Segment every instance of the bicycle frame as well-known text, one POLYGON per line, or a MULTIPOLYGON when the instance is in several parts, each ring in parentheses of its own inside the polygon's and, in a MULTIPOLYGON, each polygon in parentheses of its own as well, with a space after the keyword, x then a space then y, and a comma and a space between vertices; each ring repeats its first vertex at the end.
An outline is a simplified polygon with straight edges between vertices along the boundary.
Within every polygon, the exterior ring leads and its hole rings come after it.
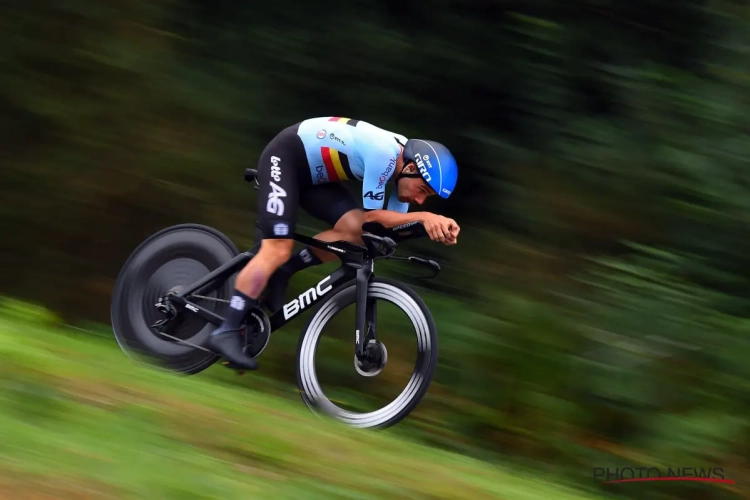
MULTIPOLYGON (((271 333, 281 328, 300 314, 316 305, 331 291, 352 279, 356 279, 355 330, 355 352, 358 358, 363 358, 366 343, 375 336, 376 301, 367 299, 368 285, 374 275, 374 261, 379 258, 391 258, 395 250, 397 241, 426 236, 426 231, 421 223, 415 221, 388 229, 377 223, 366 223, 363 227, 363 246, 346 241, 325 242, 302 234, 293 233, 292 240, 327 251, 332 251, 341 261, 341 266, 332 273, 270 315, 271 333)), ((171 302, 200 316, 218 327, 225 319, 186 298, 198 292, 207 293, 237 271, 241 270, 260 250, 260 242, 250 249, 236 256, 185 289, 169 295, 171 302)), ((432 267, 436 276, 441 268, 435 261, 414 257, 398 259, 432 267)), ((245 180, 257 183, 253 188, 258 189, 255 169, 245 169, 245 180)))
MULTIPOLYGON (((355 328, 356 354, 361 357, 364 353, 365 341, 374 338, 375 317, 374 302, 367 307, 367 291, 370 280, 374 273, 374 259, 390 256, 395 248, 395 241, 371 235, 363 235, 366 242, 374 242, 365 247, 345 241, 325 242, 303 235, 295 233, 293 239, 304 244, 334 252, 343 264, 329 275, 270 315, 271 332, 278 330, 303 312, 308 310, 317 304, 331 291, 352 279, 356 279, 356 324, 355 328), (380 251, 374 244, 384 242, 388 248, 385 252, 380 251), (363 339, 362 331, 372 333, 363 339)), ((175 305, 197 314, 207 321, 218 326, 224 321, 223 317, 189 300, 188 296, 207 292, 224 282, 228 277, 240 270, 256 255, 260 248, 260 242, 250 249, 236 256, 200 279, 187 288, 168 296, 169 300, 175 305)))

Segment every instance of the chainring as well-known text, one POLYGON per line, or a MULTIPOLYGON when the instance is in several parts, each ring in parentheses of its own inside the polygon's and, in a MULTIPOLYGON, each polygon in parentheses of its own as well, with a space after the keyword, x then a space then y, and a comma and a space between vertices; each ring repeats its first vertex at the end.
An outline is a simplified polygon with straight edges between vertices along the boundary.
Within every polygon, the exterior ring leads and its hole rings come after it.
POLYGON ((245 338, 245 346, 244 350, 247 355, 252 358, 258 357, 265 349, 269 342, 271 329, 270 320, 263 310, 258 307, 253 307, 248 312, 248 319, 243 328, 242 334, 245 338))

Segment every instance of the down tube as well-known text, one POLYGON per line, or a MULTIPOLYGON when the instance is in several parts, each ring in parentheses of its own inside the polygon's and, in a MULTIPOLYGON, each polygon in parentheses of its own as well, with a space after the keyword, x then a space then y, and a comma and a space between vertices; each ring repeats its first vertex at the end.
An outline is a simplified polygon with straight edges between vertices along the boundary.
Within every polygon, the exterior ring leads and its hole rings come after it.
POLYGON ((354 278, 354 270, 348 266, 344 265, 301 294, 285 304, 281 309, 274 312, 269 318, 272 333, 277 330, 300 314, 308 310, 317 304, 331 292, 344 283, 354 278))

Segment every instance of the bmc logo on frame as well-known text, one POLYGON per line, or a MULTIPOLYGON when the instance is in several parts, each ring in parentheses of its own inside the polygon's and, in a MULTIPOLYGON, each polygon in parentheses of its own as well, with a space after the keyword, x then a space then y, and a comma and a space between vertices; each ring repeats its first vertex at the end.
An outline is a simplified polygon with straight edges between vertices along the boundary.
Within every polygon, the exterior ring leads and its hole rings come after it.
POLYGON ((290 319, 315 301, 320 297, 324 295, 332 289, 332 284, 325 287, 321 286, 330 279, 329 275, 319 282, 316 286, 311 288, 299 295, 299 296, 283 306, 283 313, 286 320, 290 319))

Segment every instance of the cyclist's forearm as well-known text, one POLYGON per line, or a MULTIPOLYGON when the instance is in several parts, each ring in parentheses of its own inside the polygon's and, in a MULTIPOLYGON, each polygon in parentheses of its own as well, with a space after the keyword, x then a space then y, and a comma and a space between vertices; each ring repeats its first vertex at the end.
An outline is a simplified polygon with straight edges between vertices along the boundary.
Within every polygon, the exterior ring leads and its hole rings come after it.
POLYGON ((410 213, 404 213, 388 210, 373 210, 364 212, 365 222, 376 222, 381 224, 386 227, 391 227, 410 222, 422 220, 422 214, 420 212, 410 213))

